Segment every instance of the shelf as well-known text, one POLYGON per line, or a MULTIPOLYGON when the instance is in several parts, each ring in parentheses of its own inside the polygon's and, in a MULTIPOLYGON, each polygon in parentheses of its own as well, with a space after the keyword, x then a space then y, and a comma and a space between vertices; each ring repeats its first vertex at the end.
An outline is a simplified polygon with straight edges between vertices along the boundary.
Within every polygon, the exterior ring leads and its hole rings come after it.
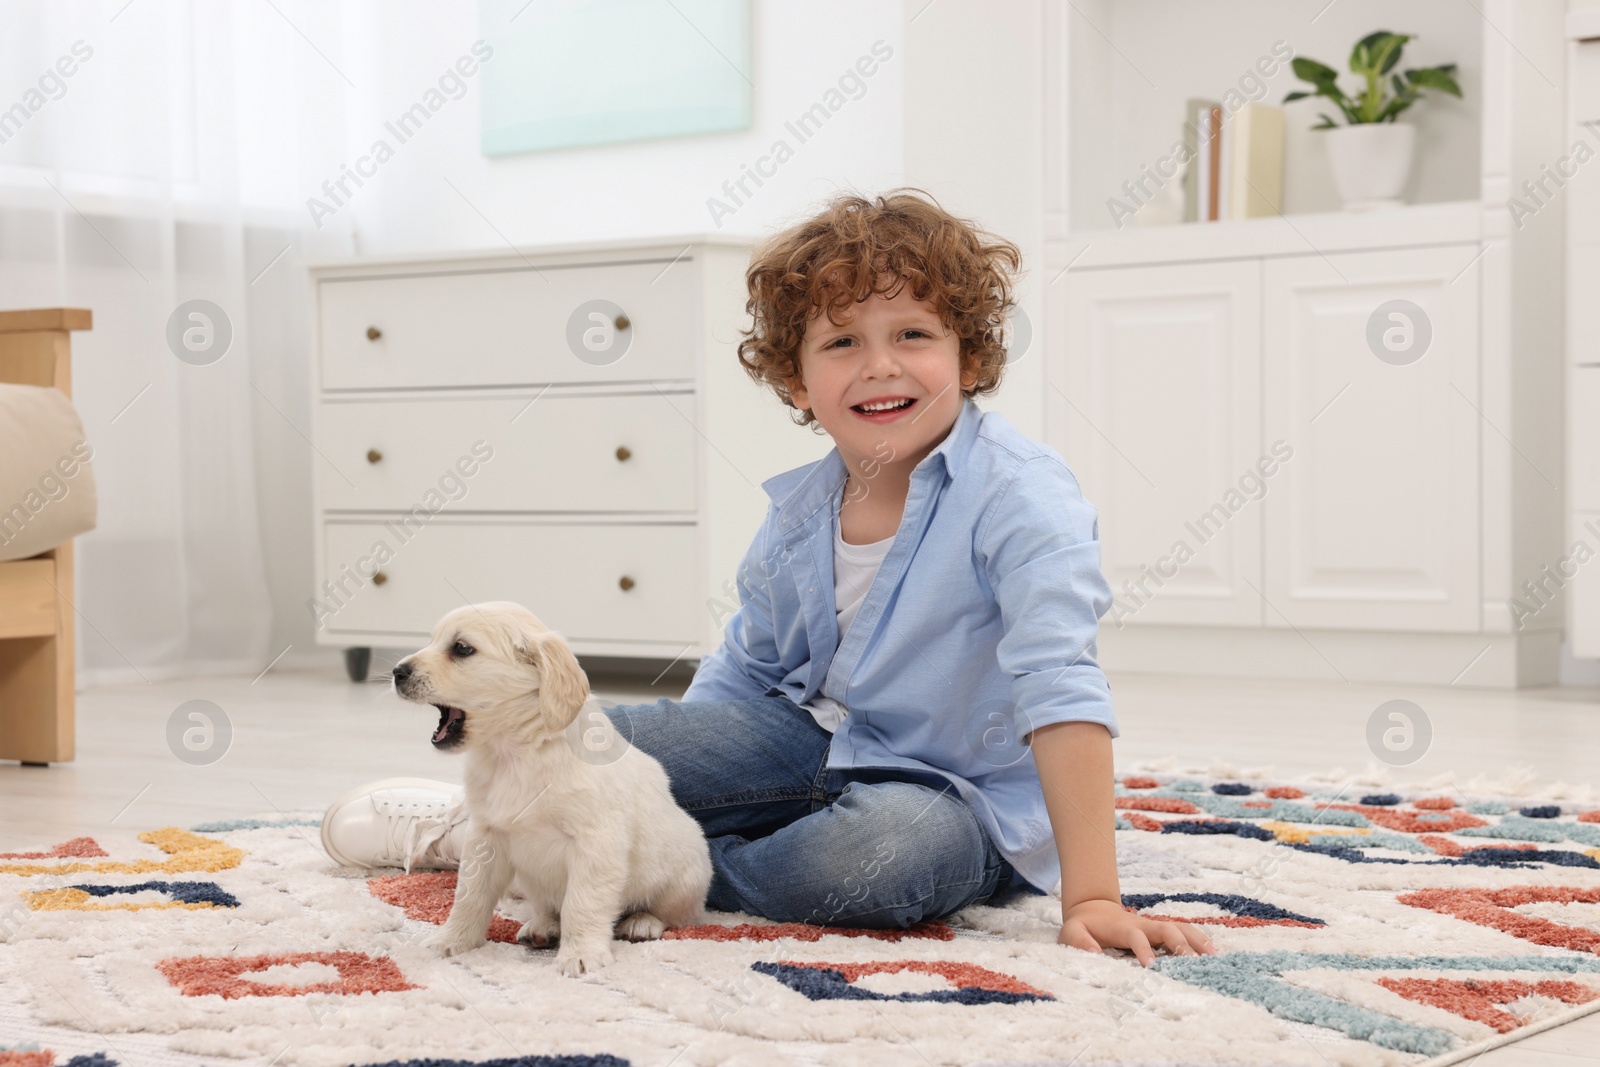
POLYGON ((1221 222, 1082 231, 1065 235, 1051 242, 1050 275, 1065 268, 1077 270, 1150 264, 1300 255, 1404 247, 1470 243, 1481 240, 1483 206, 1478 200, 1412 205, 1389 211, 1362 213, 1328 212, 1221 222))

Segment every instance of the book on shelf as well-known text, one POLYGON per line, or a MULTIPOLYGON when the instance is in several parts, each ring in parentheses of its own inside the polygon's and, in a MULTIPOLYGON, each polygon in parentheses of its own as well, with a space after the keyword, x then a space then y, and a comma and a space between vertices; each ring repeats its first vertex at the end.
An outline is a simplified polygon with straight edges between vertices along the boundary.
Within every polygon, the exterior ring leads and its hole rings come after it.
POLYGON ((1186 103, 1186 117, 1184 125, 1184 143, 1188 162, 1185 171, 1185 205, 1184 222, 1204 221, 1207 217, 1207 160, 1202 154, 1206 144, 1210 139, 1210 117, 1212 109, 1219 106, 1217 101, 1191 97, 1186 103))
POLYGON ((1245 105, 1229 119, 1226 139, 1226 159, 1229 176, 1225 185, 1227 201, 1226 218, 1247 218, 1279 215, 1282 211, 1284 116, 1281 108, 1251 103, 1245 105))
POLYGON ((1200 98, 1187 99, 1184 142, 1189 160, 1184 179, 1185 206, 1184 221, 1196 222, 1222 221, 1280 214, 1282 208, 1284 123, 1282 108, 1248 103, 1232 114, 1218 102, 1200 98))

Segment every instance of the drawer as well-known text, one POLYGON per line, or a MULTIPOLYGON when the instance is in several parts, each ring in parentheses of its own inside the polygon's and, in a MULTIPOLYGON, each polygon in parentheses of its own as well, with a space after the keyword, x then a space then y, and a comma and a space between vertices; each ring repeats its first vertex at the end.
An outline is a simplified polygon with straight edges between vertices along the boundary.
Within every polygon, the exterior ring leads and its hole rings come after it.
POLYGON ((599 382, 693 378, 694 372, 693 285, 697 267, 686 258, 665 271, 668 262, 330 280, 319 282, 320 378, 324 390, 599 382), (583 306, 600 299, 621 307, 629 322, 625 330, 613 330, 604 315, 598 321, 579 314, 578 334, 597 329, 589 338, 595 345, 622 345, 620 358, 589 349, 569 344, 569 323, 583 306))
POLYGON ((505 600, 520 602, 565 638, 601 641, 667 641, 687 644, 699 640, 704 626, 696 594, 698 538, 695 524, 583 523, 469 523, 438 518, 402 529, 397 522, 323 523, 326 577, 336 582, 342 573, 370 574, 380 559, 384 583, 345 584, 352 592, 339 607, 320 589, 314 595, 333 611, 320 619, 328 633, 390 634, 420 644, 441 616, 466 602, 505 600))
POLYGON ((448 511, 691 512, 696 510, 694 394, 647 394, 473 398, 401 396, 378 399, 323 399, 316 407, 314 436, 322 453, 338 472, 323 467, 318 478, 318 504, 322 509, 409 511, 420 504, 431 509, 444 499, 448 511))

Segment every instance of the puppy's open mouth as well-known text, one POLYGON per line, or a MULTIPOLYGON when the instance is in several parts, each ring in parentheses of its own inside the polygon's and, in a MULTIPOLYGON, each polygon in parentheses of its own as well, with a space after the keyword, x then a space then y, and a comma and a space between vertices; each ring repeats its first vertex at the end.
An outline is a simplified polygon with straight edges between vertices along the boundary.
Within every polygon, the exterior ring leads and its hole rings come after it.
POLYGON ((461 742, 466 716, 462 709, 443 705, 434 705, 440 712, 439 724, 432 736, 432 744, 438 748, 448 748, 453 747, 461 742))

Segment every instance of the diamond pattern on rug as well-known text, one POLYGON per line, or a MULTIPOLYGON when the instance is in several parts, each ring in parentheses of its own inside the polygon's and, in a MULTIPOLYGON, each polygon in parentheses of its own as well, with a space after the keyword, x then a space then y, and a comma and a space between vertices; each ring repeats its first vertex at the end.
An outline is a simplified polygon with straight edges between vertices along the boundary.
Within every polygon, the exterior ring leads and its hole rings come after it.
POLYGON ((1397 787, 1381 781, 1279 780, 1155 772, 1121 777, 1116 786, 1119 870, 1125 908, 1202 925, 1220 950, 1215 957, 1159 957, 1149 970, 1122 952, 1089 953, 1059 945, 1060 898, 1017 894, 904 930, 835 929, 717 912, 656 942, 614 942, 615 962, 578 980, 558 975, 553 951, 512 944, 523 902, 506 897, 487 945, 445 961, 423 946, 453 905, 454 872, 350 876, 315 846, 315 813, 283 813, 152 830, 114 856, 88 838, 0 858, 0 1055, 31 1057, 25 1067, 61 1067, 69 1055, 193 1067, 235 1061, 291 1067, 570 1064, 900 1064, 946 1067, 974 1062, 1099 1065, 1204 1062, 1211 1067, 1422 1067, 1470 1059, 1496 1041, 1600 1009, 1600 808, 1587 790, 1524 796, 1510 788, 1397 787))

